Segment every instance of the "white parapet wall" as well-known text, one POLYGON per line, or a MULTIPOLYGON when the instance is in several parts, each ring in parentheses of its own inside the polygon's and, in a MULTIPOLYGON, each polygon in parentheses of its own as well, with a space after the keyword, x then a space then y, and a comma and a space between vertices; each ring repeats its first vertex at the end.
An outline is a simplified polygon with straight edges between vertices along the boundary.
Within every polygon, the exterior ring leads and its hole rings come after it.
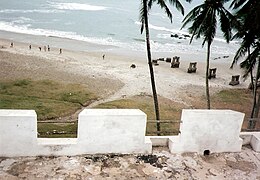
POLYGON ((242 113, 230 110, 186 110, 186 109, 182 111, 180 130, 179 136, 169 137, 169 146, 170 152, 174 153, 195 152, 202 154, 207 150, 209 150, 205 152, 215 153, 224 152, 237 152, 241 151, 242 144, 243 140, 239 137, 244 117, 244 114, 242 113))
POLYGON ((0 156, 14 157, 17 156, 36 156, 41 155, 45 156, 60 155, 76 155, 87 154, 110 153, 122 153, 126 154, 135 153, 152 153, 152 143, 149 138, 145 138, 146 124, 147 118, 145 113, 136 109, 86 109, 79 114, 78 125, 78 138, 37 138, 37 116, 34 110, 0 110, 0 156))
POLYGON ((257 152, 260 152, 260 132, 242 132, 241 131, 240 136, 243 140, 243 145, 245 145, 250 144, 253 150, 257 152))
POLYGON ((134 109, 85 109, 79 114, 78 133, 78 140, 79 144, 88 145, 83 147, 87 153, 147 153, 151 153, 152 149, 152 144, 149 139, 145 139, 146 125, 147 115, 140 110, 134 109))
POLYGON ((34 110, 0 110, 0 156, 23 156, 34 154, 35 148, 37 148, 37 116, 34 110))

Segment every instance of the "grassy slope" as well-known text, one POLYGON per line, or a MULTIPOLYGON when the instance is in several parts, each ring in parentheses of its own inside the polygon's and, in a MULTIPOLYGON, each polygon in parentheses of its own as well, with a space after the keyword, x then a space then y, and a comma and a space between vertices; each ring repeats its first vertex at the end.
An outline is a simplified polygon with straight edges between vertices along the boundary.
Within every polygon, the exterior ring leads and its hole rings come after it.
MULTIPOLYGON (((98 105, 98 106, 94 108, 109 108, 107 109, 116 108, 114 109, 120 108, 124 109, 125 108, 139 109, 146 113, 147 115, 148 120, 153 120, 155 119, 153 101, 152 97, 148 96, 134 96, 133 98, 127 99, 118 100, 98 105)), ((173 102, 167 99, 160 97, 159 96, 160 111, 161 121, 168 120, 179 121, 181 116, 181 110, 186 107, 185 106, 181 104, 177 103, 173 103, 173 102)), ((166 132, 161 135, 164 135, 177 134, 177 133, 179 129, 179 123, 162 123, 161 126, 161 130, 166 132)), ((154 123, 147 123, 147 135, 154 135, 156 131, 156 124, 154 123)))
MULTIPOLYGON (((252 94, 250 90, 244 89, 235 89, 231 90, 223 90, 216 94, 211 97, 212 109, 229 109, 242 112, 246 114, 246 117, 249 117, 250 112, 251 108, 252 98, 252 94)), ((96 108, 136 108, 140 109, 146 113, 149 119, 154 119, 153 99, 150 97, 135 96, 135 97, 128 99, 124 99, 106 103, 97 106, 96 108)), ((160 110, 161 120, 181 120, 181 110, 184 108, 188 108, 183 105, 163 98, 159 98, 160 110)), ((205 97, 199 97, 201 98, 196 97, 192 99, 189 99, 193 107, 197 109, 202 108, 200 109, 205 109, 206 103, 205 97)), ((174 131, 175 133, 163 133, 164 135, 175 134, 179 131, 179 124, 173 123, 161 124, 161 128, 164 131, 174 131)), ((147 126, 147 134, 155 134, 150 132, 156 131, 156 125, 148 123, 147 126)))
MULTIPOLYGON (((96 96, 86 90, 86 88, 77 84, 59 84, 59 83, 47 80, 42 81, 16 80, 18 81, 6 82, 0 82, 0 108, 21 109, 35 109, 39 119, 45 120, 43 119, 55 118, 68 115, 73 113, 80 108, 82 104, 86 104, 97 98, 96 96)), ((246 113, 247 118, 249 116, 252 102, 252 94, 249 90, 241 89, 236 89, 232 90, 224 90, 211 97, 212 103, 212 109, 231 109, 246 113)), ((154 113, 153 100, 151 96, 143 96, 139 95, 128 99, 123 99, 105 103, 99 105, 94 108, 127 108, 140 109, 146 113, 148 117, 148 121, 154 119, 154 113)), ((38 132, 40 133, 40 137, 76 137, 77 129, 77 123, 71 124, 58 124, 40 123, 38 126, 38 132)), ((161 97, 159 97, 161 120, 180 120, 181 116, 181 110, 188 107, 161 97)), ((179 123, 166 123, 161 125, 161 129, 164 131, 176 131, 171 133, 163 133, 162 135, 176 134, 179 128, 179 123)), ((194 108, 205 108, 206 104, 205 98, 197 98, 189 99, 194 108)), ((151 132, 156 131, 156 124, 152 123, 147 123, 147 134, 156 134, 151 132)))
POLYGON ((38 120, 57 118, 59 117, 66 116, 73 113, 83 105, 85 105, 96 99, 96 96, 86 90, 86 88, 80 85, 76 84, 62 84, 55 82, 47 80, 38 81, 22 80, 16 80, 18 81, 4 82, 0 82, 0 109, 32 109, 36 110, 38 116, 38 120))
MULTIPOLYGON (((86 88, 81 85, 75 84, 62 84, 55 82, 47 80, 37 81, 32 81, 27 79, 25 80, 19 80, 7 82, 0 82, 0 109, 33 109, 37 111, 38 120, 43 120, 57 118, 70 115, 74 113, 84 105, 86 105, 92 101, 96 99, 96 96, 88 91, 86 88)), ((38 123, 38 129, 39 137, 76 137, 77 129, 77 123, 71 124, 62 124, 38 123)))

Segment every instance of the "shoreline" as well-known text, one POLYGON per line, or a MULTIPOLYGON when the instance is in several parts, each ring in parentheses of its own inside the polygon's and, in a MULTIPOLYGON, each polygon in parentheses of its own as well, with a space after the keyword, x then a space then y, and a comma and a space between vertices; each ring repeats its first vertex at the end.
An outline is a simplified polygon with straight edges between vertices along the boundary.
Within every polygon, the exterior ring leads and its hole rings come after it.
MULTIPOLYGON (((23 43, 33 44, 38 45, 49 45, 55 48, 60 48, 69 50, 74 51, 86 52, 91 53, 106 53, 113 54, 117 56, 126 56, 140 59, 141 58, 145 58, 147 62, 145 42, 144 43, 144 49, 138 51, 112 45, 106 45, 90 42, 54 36, 47 36, 27 34, 12 32, 0 30, 0 39, 23 43)), ((203 52, 192 52, 184 50, 180 51, 176 50, 176 52, 154 52, 152 49, 152 59, 157 59, 163 57, 167 57, 180 56, 183 61, 190 61, 206 62, 206 48, 204 48, 203 52)), ((233 59, 234 55, 229 55, 222 53, 215 54, 211 52, 211 62, 218 63, 226 63, 230 65, 233 59), (228 58, 222 58, 228 55, 228 58)), ((179 45, 182 46, 182 44, 179 45)))
MULTIPOLYGON (((108 101, 120 99, 123 97, 129 97, 142 94, 151 94, 150 75, 147 63, 146 52, 142 57, 129 54, 127 55, 122 55, 112 52, 106 52, 104 61, 102 58, 104 51, 78 51, 63 49, 62 54, 59 54, 59 48, 51 48, 50 52, 39 51, 37 43, 31 45, 33 49, 29 50, 28 43, 24 43, 13 41, 14 47, 10 49, 10 39, 0 39, 0 45, 7 47, 2 50, 0 64, 1 67, 0 72, 2 79, 6 79, 9 77, 21 77, 26 76, 38 79, 47 78, 53 78, 59 81, 70 82, 77 82, 85 84, 92 87, 92 89, 103 97, 103 100, 108 101), (135 64, 137 68, 130 68, 130 64, 135 64), (2 53, 7 53, 4 58, 2 53)), ((196 74, 190 74, 186 72, 189 64, 195 56, 191 56, 187 55, 187 59, 181 56, 180 64, 180 68, 176 69, 170 68, 170 63, 160 62, 160 66, 154 66, 154 70, 157 90, 158 95, 168 99, 188 105, 190 104, 184 101, 185 97, 191 94, 200 97, 204 95, 205 83, 205 64, 203 60, 198 61, 197 70, 196 74)), ((211 61, 211 68, 217 67, 217 78, 210 80, 210 92, 213 94, 223 89, 242 88, 248 88, 249 80, 244 82, 240 78, 240 84, 235 87, 228 85, 232 75, 242 74, 242 70, 237 66, 233 69, 229 69, 229 64, 225 59, 222 61, 211 61)), ((42 44, 49 44, 46 39, 42 44)), ((199 58, 204 59, 204 57, 199 58)))

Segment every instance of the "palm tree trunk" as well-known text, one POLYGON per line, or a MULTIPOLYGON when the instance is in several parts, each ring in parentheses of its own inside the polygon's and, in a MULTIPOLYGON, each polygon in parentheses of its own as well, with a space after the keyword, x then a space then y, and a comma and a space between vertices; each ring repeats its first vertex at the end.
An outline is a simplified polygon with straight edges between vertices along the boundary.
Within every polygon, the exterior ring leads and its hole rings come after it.
POLYGON ((210 49, 211 43, 208 43, 207 52, 206 67, 206 96, 207 104, 207 108, 210 109, 210 101, 209 86, 209 77, 208 79, 209 73, 209 63, 210 53, 210 49))
MULTIPOLYGON (((253 73, 253 69, 251 69, 250 74, 251 83, 252 91, 254 91, 254 86, 253 73)), ((247 50, 248 52, 248 57, 250 57, 250 48, 249 46, 247 50)))
POLYGON ((150 73, 151 80, 152 90, 154 101, 155 112, 157 123, 157 135, 160 135, 160 120, 159 107, 157 95, 155 81, 153 68, 152 63, 151 53, 150 44, 149 34, 148 17, 147 4, 147 0, 143 0, 144 9, 145 19, 144 17, 145 23, 146 38, 147 54, 148 62, 150 73))
POLYGON ((256 75, 255 79, 256 77, 254 84, 255 82, 254 87, 254 89, 253 94, 254 92, 253 97, 253 105, 251 113, 251 118, 254 118, 256 113, 255 110, 256 104, 257 90, 257 84, 259 76, 260 64, 260 58, 258 58, 258 63, 256 75))
POLYGON ((254 89, 254 84, 253 71, 251 69, 250 74, 251 84, 252 92, 254 89))

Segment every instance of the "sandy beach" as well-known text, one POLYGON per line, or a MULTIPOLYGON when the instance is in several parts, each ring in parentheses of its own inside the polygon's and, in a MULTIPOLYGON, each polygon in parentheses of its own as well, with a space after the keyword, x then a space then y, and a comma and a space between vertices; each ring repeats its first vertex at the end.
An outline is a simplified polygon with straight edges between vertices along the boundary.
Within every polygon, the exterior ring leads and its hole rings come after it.
MULTIPOLYGON (((71 83, 78 83, 86 85, 89 89, 95 92, 101 97, 100 102, 109 101, 142 94, 151 94, 150 77, 145 51, 138 56, 124 53, 104 52, 101 47, 100 52, 96 51, 75 51, 68 49, 62 49, 62 54, 59 54, 59 49, 51 47, 51 51, 44 52, 43 45, 32 44, 32 50, 28 48, 29 44, 12 41, 5 39, 0 39, 0 72, 1 80, 18 79, 26 78, 35 79, 48 79, 71 83), (130 68, 131 64, 135 64, 137 68, 130 68), (14 42, 14 47, 10 47, 10 42, 14 42), (39 49, 40 45, 42 48, 41 52, 39 49), (101 57, 105 54, 105 59, 101 57)), ((191 54, 180 55, 180 68, 170 68, 170 63, 163 62, 159 62, 159 66, 154 66, 155 76, 157 89, 157 93, 161 96, 166 98, 189 106, 189 103, 185 99, 190 96, 201 97, 205 92, 205 61, 203 55, 199 60, 197 55, 193 55, 191 51, 191 54), (190 62, 198 61, 197 72, 190 74, 186 72, 190 62)), ((232 75, 243 75, 242 70, 237 66, 233 69, 229 69, 232 59, 230 56, 228 59, 212 60, 210 68, 217 67, 217 79, 210 79, 210 93, 212 94, 222 89, 235 88, 248 88, 249 81, 240 80, 240 84, 234 87, 229 85, 232 75)), ((171 57, 177 54, 173 54, 165 57, 171 57)), ((159 58, 158 55, 154 59, 159 58)), ((91 50, 91 43, 89 45, 91 50)))

